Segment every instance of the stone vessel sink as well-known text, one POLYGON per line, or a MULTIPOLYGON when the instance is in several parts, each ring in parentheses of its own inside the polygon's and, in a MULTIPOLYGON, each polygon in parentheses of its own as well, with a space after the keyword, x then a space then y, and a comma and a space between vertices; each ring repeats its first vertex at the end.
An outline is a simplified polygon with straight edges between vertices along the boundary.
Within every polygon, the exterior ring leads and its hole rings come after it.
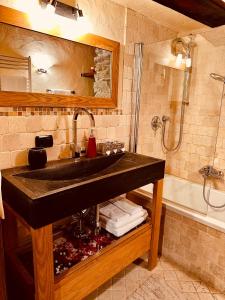
POLYGON ((102 156, 97 159, 85 159, 70 161, 66 163, 59 164, 52 167, 36 170, 28 172, 24 172, 14 175, 20 177, 39 180, 57 181, 68 180, 72 180, 78 182, 82 181, 83 179, 100 172, 109 167, 120 160, 121 156, 117 154, 116 156, 106 157, 102 156))
POLYGON ((8 169, 2 171, 2 192, 4 202, 9 204, 18 214, 22 216, 27 223, 34 228, 38 228, 47 225, 81 210, 97 204, 147 184, 163 178, 164 174, 165 161, 147 156, 127 152, 110 156, 101 156, 91 159, 83 158, 78 161, 73 159, 61 160, 48 163, 46 168, 35 170, 30 170, 29 167, 19 167, 8 169))

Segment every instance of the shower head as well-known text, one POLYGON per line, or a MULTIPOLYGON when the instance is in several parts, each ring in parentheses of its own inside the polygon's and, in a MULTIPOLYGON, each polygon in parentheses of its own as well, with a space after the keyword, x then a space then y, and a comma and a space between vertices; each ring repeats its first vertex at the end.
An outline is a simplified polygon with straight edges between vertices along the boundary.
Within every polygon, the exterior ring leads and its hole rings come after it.
POLYGON ((225 83, 225 76, 222 76, 218 74, 214 73, 210 73, 210 77, 216 80, 221 81, 224 83, 225 83))

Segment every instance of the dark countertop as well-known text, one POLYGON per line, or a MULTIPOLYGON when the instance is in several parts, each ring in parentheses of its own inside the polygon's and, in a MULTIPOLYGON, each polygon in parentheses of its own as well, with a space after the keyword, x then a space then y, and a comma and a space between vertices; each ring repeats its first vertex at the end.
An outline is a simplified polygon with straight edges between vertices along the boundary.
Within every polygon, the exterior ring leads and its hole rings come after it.
POLYGON ((163 178, 164 174, 165 161, 147 156, 126 152, 127 153, 108 156, 101 156, 91 159, 84 158, 75 163, 75 159, 68 159, 49 162, 44 169, 35 170, 31 170, 26 166, 7 169, 2 171, 2 187, 3 201, 8 203, 26 222, 34 228, 38 228, 56 221, 64 217, 71 215, 79 210, 87 208, 147 184, 163 178))

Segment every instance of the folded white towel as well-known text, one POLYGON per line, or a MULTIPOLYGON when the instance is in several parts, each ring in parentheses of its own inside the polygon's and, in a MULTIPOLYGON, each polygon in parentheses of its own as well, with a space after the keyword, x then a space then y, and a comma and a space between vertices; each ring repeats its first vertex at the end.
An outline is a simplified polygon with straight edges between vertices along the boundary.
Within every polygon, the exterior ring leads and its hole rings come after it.
POLYGON ((116 229, 126 225, 128 225, 134 221, 135 221, 140 218, 144 216, 147 212, 146 210, 142 209, 142 210, 133 215, 129 215, 129 217, 118 221, 112 220, 112 219, 105 216, 101 214, 100 215, 100 220, 101 224, 104 224, 111 227, 111 228, 116 229))
POLYGON ((129 220, 130 215, 126 213, 122 210, 108 201, 101 204, 100 205, 100 214, 101 214, 115 221, 122 221, 122 220, 126 222, 128 220, 129 220))
POLYGON ((130 214, 131 215, 135 214, 141 211, 142 210, 142 206, 138 205, 123 197, 117 197, 117 198, 109 200, 110 202, 122 210, 126 213, 130 214))
POLYGON ((107 224, 101 223, 101 226, 111 233, 117 237, 119 237, 123 235, 132 229, 140 224, 148 217, 147 211, 143 216, 128 224, 119 228, 115 229, 115 228, 110 226, 107 224))
POLYGON ((0 219, 4 219, 4 212, 2 199, 1 184, 2 179, 1 174, 1 170, 0 173, 0 219))

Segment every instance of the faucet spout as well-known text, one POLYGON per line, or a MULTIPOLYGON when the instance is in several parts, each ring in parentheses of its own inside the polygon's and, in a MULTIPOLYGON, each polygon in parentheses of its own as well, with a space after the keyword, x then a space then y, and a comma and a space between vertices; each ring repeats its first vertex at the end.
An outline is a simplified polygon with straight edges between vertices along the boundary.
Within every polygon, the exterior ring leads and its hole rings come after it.
POLYGON ((74 113, 73 121, 76 122, 80 113, 84 112, 89 116, 91 127, 95 127, 95 122, 93 113, 89 110, 85 108, 77 108, 74 113))
POLYGON ((75 153, 77 148, 77 120, 79 115, 83 112, 88 115, 88 116, 90 120, 90 125, 91 127, 95 127, 95 121, 93 113, 89 110, 85 108, 78 108, 74 111, 73 120, 73 142, 72 153, 72 157, 75 157, 75 153))

